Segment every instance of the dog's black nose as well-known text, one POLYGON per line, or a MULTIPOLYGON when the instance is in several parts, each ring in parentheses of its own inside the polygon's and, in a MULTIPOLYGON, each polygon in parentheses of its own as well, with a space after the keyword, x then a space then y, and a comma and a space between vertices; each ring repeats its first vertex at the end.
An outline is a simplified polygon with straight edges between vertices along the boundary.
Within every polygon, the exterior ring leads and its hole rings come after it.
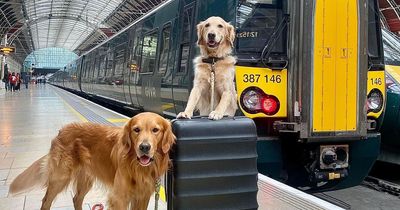
POLYGON ((151 145, 147 143, 141 143, 139 146, 139 150, 146 154, 148 153, 151 147, 151 145))
POLYGON ((213 40, 214 40, 216 35, 213 33, 208 33, 208 39, 213 40))

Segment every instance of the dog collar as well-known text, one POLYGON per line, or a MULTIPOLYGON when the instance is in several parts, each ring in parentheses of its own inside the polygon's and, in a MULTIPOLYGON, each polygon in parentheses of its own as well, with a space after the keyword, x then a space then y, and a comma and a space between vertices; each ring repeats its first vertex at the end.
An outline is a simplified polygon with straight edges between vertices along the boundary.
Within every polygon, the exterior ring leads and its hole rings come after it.
POLYGON ((207 57, 209 58, 204 58, 203 57, 202 62, 211 64, 215 64, 217 61, 225 59, 222 57, 207 57))

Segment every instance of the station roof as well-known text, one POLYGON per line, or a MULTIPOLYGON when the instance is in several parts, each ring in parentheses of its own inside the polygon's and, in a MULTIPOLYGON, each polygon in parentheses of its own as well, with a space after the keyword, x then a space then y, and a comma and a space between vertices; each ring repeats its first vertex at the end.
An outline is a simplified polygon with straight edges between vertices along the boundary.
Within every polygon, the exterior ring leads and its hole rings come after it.
POLYGON ((39 49, 53 47, 61 47, 73 51, 78 54, 80 54, 90 49, 120 30, 136 19, 144 14, 165 0, 0 0, 0 40, 7 34, 8 38, 8 43, 16 46, 16 53, 13 57, 18 61, 22 63, 25 58, 32 52, 39 49))
MULTIPOLYGON (((3 39, 4 35, 8 35, 9 43, 13 44, 16 48, 16 53, 13 57, 21 63, 32 52, 38 49, 49 47, 61 47, 73 51, 78 55, 89 50, 126 26, 159 4, 167 0, 0 0, 0 39, 3 39)), ((380 14, 383 26, 400 36, 400 0, 379 0, 380 14)))
POLYGON ((380 14, 383 26, 389 30, 393 32, 398 35, 400 35, 400 0, 379 0, 380 14))

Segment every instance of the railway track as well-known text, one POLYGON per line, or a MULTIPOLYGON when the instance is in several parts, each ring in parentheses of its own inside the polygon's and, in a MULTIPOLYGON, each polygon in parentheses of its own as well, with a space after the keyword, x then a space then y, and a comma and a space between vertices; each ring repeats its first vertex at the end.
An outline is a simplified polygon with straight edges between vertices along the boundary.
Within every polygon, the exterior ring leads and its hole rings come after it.
POLYGON ((361 184, 362 185, 367 187, 381 192, 385 192, 398 197, 400 198, 400 185, 398 184, 387 181, 371 176, 367 176, 361 184))

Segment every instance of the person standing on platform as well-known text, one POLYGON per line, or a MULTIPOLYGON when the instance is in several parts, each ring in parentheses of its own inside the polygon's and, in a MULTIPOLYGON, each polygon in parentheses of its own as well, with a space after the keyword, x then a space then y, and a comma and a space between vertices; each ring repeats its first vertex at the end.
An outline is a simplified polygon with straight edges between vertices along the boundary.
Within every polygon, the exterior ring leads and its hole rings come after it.
POLYGON ((17 82, 17 78, 14 71, 9 77, 10 86, 11 86, 10 90, 13 91, 15 91, 16 86, 17 82))
POLYGON ((28 89, 28 85, 29 81, 30 80, 28 75, 26 74, 23 80, 25 84, 26 89, 28 89))
POLYGON ((16 85, 15 90, 16 90, 20 91, 21 77, 19 73, 17 73, 16 76, 17 80, 16 81, 16 85))
POLYGON ((8 70, 5 69, 3 78, 2 79, 2 80, 5 84, 5 89, 6 91, 10 89, 9 82, 9 76, 10 72, 9 74, 8 70))

